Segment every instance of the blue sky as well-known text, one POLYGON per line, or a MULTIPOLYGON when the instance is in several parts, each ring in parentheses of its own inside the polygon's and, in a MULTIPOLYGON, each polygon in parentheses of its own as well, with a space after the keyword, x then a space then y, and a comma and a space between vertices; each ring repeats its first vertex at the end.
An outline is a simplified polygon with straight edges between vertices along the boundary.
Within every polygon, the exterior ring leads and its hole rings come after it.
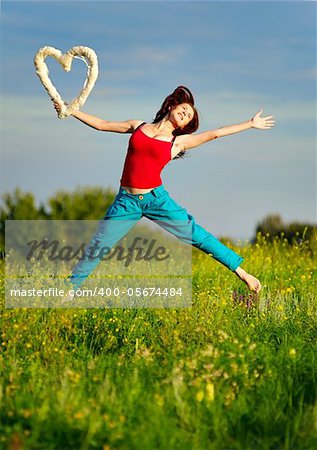
MULTIPOLYGON (((273 114, 278 124, 270 131, 252 130, 212 142, 190 151, 185 159, 173 161, 164 169, 162 176, 164 185, 172 197, 195 217, 196 221, 217 236, 228 235, 238 238, 252 237, 257 222, 269 213, 279 212, 285 220, 316 221, 316 2, 147 2, 143 1, 115 2, 10 2, 1 4, 2 52, 1 76, 2 86, 2 191, 10 191, 17 186, 34 193, 37 199, 43 201, 59 189, 73 190, 79 185, 96 185, 118 189, 129 136, 96 132, 72 118, 58 120, 47 95, 36 76, 33 64, 34 55, 41 46, 49 45, 65 51, 76 44, 93 47, 99 57, 99 78, 83 110, 109 120, 122 120, 133 118, 151 121, 164 98, 179 84, 187 85, 194 94, 201 119, 201 131, 247 120, 262 107, 265 115, 273 114)), ((76 60, 71 74, 64 74, 56 62, 48 60, 52 80, 66 100, 76 96, 85 77, 85 65, 76 60)))

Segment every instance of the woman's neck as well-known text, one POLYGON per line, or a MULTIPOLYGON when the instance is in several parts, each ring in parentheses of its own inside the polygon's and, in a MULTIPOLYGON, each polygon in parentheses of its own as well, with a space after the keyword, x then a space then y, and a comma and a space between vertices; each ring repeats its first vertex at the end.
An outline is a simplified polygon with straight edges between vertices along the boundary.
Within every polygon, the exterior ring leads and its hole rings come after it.
POLYGON ((164 117, 162 120, 154 124, 153 123, 153 127, 158 133, 166 135, 172 135, 174 130, 177 128, 177 125, 172 123, 167 117, 164 117))

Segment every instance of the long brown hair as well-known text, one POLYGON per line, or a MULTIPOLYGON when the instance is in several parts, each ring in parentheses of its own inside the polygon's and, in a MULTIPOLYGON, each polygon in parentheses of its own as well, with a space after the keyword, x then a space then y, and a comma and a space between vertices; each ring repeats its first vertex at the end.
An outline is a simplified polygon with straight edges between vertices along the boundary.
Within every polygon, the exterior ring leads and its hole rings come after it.
MULTIPOLYGON (((193 117, 189 123, 183 128, 177 128, 173 131, 173 135, 177 136, 185 134, 190 134, 194 132, 198 129, 199 125, 199 118, 198 113, 194 105, 195 102, 192 94, 188 88, 184 86, 178 86, 173 93, 166 97, 160 109, 157 113, 152 123, 157 123, 163 119, 167 115, 171 109, 175 108, 178 104, 187 103, 191 105, 194 112, 193 117)), ((182 157, 187 152, 181 151, 172 159, 176 159, 182 157)))

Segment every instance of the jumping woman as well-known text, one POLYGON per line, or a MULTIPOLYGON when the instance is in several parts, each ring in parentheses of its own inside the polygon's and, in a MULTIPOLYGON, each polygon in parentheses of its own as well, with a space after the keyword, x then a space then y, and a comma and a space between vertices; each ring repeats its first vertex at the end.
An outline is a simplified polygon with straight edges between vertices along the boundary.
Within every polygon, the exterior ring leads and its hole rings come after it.
MULTIPOLYGON (((152 123, 147 123, 140 120, 130 120, 119 122, 107 121, 80 111, 74 112, 72 116, 96 130, 131 134, 118 193, 99 224, 99 229, 92 238, 88 247, 100 244, 111 248, 144 216, 152 220, 156 220, 161 226, 181 240, 190 244, 211 256, 237 275, 252 291, 258 293, 261 288, 260 281, 240 267, 243 258, 223 244, 198 224, 192 216, 172 199, 162 184, 161 172, 165 165, 172 160, 182 157, 188 150, 218 138, 247 130, 251 128, 267 130, 275 124, 273 116, 261 117, 262 111, 255 114, 253 118, 242 123, 200 133, 193 134, 199 128, 199 120, 192 93, 185 86, 179 86, 166 98, 152 123), (174 220, 187 226, 175 226, 174 220), (190 227, 190 239, 188 232, 190 227)), ((99 263, 100 259, 81 259, 74 268, 68 280, 73 288, 79 288, 84 281, 99 263)), ((60 113, 61 105, 54 103, 55 110, 60 113)))

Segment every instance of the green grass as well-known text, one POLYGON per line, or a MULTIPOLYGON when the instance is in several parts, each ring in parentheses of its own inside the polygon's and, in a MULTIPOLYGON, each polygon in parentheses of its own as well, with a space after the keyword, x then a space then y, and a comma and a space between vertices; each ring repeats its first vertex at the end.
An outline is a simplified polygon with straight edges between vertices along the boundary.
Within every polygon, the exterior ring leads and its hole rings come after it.
POLYGON ((317 447, 316 430, 317 413, 316 402, 316 342, 317 254, 315 241, 311 252, 306 245, 292 247, 280 240, 269 245, 264 238, 259 244, 238 250, 245 258, 244 268, 259 277, 264 287, 256 305, 248 309, 244 302, 235 303, 231 297, 234 290, 245 296, 248 291, 235 275, 199 251, 193 252, 193 308, 172 309, 4 309, 4 290, 2 286, 1 389, 1 449, 84 450, 177 450, 246 450, 261 449, 309 450, 317 447))

